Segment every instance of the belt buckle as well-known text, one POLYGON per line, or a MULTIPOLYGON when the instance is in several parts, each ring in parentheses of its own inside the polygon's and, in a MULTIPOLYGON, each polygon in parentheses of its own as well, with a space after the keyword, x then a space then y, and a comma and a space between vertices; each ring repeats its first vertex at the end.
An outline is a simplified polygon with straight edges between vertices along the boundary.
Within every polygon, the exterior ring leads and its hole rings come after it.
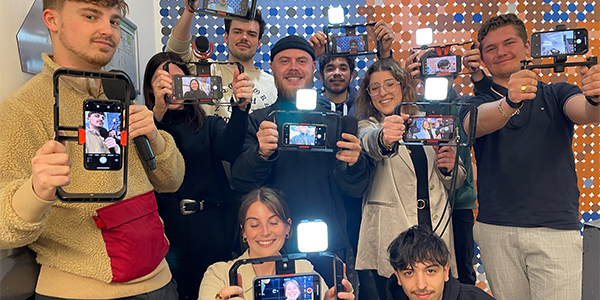
POLYGON ((417 202, 417 207, 420 211, 420 209, 424 209, 426 205, 426 201, 423 199, 418 199, 417 202))
MULTIPOLYGON (((186 208, 186 204, 192 204, 196 203, 196 201, 191 199, 182 199, 180 202, 179 209, 180 207, 180 213, 181 211, 182 215, 188 215, 192 214, 196 212, 196 210, 187 210, 186 208)), ((202 210, 203 206, 203 204, 202 202, 200 206, 202 208, 199 210, 202 210)))

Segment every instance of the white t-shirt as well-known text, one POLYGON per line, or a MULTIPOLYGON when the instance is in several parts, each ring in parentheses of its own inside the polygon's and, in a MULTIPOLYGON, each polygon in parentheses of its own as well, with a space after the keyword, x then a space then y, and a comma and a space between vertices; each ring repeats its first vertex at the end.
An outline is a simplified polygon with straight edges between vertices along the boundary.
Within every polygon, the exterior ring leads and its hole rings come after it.
MULTIPOLYGON (((277 98, 277 90, 275 86, 273 76, 255 67, 254 69, 246 69, 245 72, 248 73, 255 86, 253 99, 251 101, 251 111, 269 106, 275 102, 277 98)), ((211 73, 222 77, 223 89, 223 97, 219 103, 229 103, 232 93, 231 84, 233 80, 233 72, 236 67, 233 63, 229 65, 212 64, 211 73)), ((193 62, 199 61, 193 54, 190 47, 191 39, 186 41, 180 41, 176 39, 171 35, 169 38, 165 51, 173 52, 179 55, 184 61, 193 62)), ((232 110, 230 106, 218 106, 206 104, 202 106, 207 115, 215 115, 223 117, 228 122, 232 110)), ((195 66, 189 70, 195 73, 195 66)))

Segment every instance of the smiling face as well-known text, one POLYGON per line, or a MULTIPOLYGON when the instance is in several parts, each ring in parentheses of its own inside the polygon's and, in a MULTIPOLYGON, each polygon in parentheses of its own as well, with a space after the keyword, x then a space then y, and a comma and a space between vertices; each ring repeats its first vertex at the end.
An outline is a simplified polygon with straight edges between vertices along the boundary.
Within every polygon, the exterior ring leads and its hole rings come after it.
POLYGON ((482 56, 482 60, 485 64, 493 78, 509 78, 511 74, 519 71, 522 65, 521 60, 526 59, 529 54, 530 49, 529 42, 524 43, 522 38, 518 34, 514 26, 507 25, 490 31, 481 42, 482 56))
POLYGON ((352 72, 349 67, 347 59, 342 57, 337 57, 327 63, 323 69, 323 73, 321 76, 321 80, 326 91, 336 94, 340 94, 346 92, 350 83, 352 72))
POLYGON ((194 91, 198 90, 199 84, 197 80, 191 80, 190 83, 190 89, 194 91))
POLYGON ((242 228, 242 236, 247 239, 249 247, 249 253, 251 258, 256 258, 277 255, 284 244, 286 236, 289 233, 291 220, 289 218, 287 223, 282 220, 262 202, 258 201, 250 205, 247 212, 244 224, 242 228))
POLYGON ((300 290, 297 284, 293 282, 288 282, 285 286, 285 292, 286 300, 293 300, 297 299, 300 295, 300 290))
POLYGON ((117 48, 120 37, 121 12, 119 6, 106 7, 75 1, 65 1, 63 6, 60 10, 46 9, 43 14, 45 23, 51 32, 54 56, 54 60, 62 66, 90 70, 98 70, 111 60, 117 48))
POLYGON ((260 28, 258 21, 246 22, 232 20, 229 32, 224 33, 224 38, 225 42, 228 46, 230 54, 229 60, 245 63, 243 62, 253 61, 254 56, 259 46, 260 42, 259 32, 260 28))
POLYGON ((407 269, 394 271, 398 279, 398 284, 401 285, 408 298, 412 300, 421 300, 425 299, 430 300, 441 300, 443 295, 444 283, 449 280, 449 263, 444 267, 438 264, 426 262, 424 263, 415 263, 413 267, 408 266, 407 269))
POLYGON ((286 49, 276 54, 271 63, 271 66, 276 86, 279 94, 288 99, 294 99, 298 89, 312 87, 313 83, 313 75, 316 67, 316 63, 308 52, 298 49, 286 49))
POLYGON ((397 82, 393 75, 391 71, 387 70, 383 71, 377 71, 372 74, 370 79, 369 86, 371 86, 374 84, 379 84, 380 88, 378 94, 374 96, 371 96, 372 103, 377 110, 387 116, 393 114, 394 108, 402 102, 402 90, 399 86, 399 84, 394 84, 395 90, 391 93, 386 91, 385 86, 390 86, 393 81, 393 83, 397 82))

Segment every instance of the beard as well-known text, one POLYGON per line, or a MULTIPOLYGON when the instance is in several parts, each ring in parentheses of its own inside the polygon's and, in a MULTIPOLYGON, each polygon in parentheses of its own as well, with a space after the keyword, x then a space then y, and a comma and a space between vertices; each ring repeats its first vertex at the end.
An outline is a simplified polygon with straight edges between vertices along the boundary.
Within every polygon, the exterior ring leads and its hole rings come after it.
MULTIPOLYGON (((292 87, 288 88, 284 81, 285 81, 284 76, 278 77, 280 76, 274 76, 274 81, 278 92, 279 93, 277 94, 286 99, 295 99, 296 95, 297 92, 299 88, 292 87)), ((311 88, 313 84, 313 78, 312 74, 309 76, 305 77, 305 83, 301 88, 311 88)))
POLYGON ((324 81, 323 86, 326 92, 332 93, 338 95, 339 95, 346 92, 348 89, 348 85, 337 87, 332 86, 329 82, 325 82, 324 81))
POLYGON ((100 50, 103 54, 92 55, 73 46, 66 37, 64 33, 59 35, 59 39, 63 46, 72 53, 76 55, 80 59, 84 61, 94 67, 99 69, 103 67, 110 62, 116 50, 116 44, 111 37, 105 39, 103 38, 92 38, 92 41, 101 39, 109 42, 114 46, 110 49, 102 48, 100 50))
MULTIPOLYGON (((253 54, 252 51, 251 51, 247 53, 241 52, 243 51, 238 51, 236 47, 235 46, 233 47, 229 47, 230 54, 239 60, 243 62, 246 62, 252 60, 254 56, 256 51, 255 50, 253 54)), ((252 48, 249 43, 244 43, 250 47, 250 49, 252 48)))

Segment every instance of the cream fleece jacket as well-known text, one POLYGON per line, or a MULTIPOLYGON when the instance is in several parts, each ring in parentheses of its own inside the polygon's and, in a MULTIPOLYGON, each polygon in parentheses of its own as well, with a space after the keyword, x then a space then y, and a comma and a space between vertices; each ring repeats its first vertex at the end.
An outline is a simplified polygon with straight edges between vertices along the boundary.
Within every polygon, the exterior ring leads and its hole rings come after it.
MULTIPOLYGON (((44 295, 65 298, 98 299, 125 297, 155 290, 167 284, 172 277, 164 259, 154 271, 142 277, 126 283, 111 283, 112 278, 111 263, 101 231, 95 224, 92 217, 97 215, 96 210, 111 203, 65 203, 40 199, 33 191, 31 180, 31 160, 42 145, 53 138, 53 108, 54 104, 52 74, 59 67, 48 54, 43 54, 44 65, 42 73, 38 74, 0 104, 0 248, 11 248, 27 245, 37 253, 37 260, 42 266, 36 291, 44 295)), ((130 139, 129 144, 128 184, 125 199, 154 190, 161 192, 175 192, 183 181, 184 161, 169 133, 159 131, 158 137, 151 143, 156 155, 157 170, 151 171, 146 169, 130 139)), ((83 166, 83 146, 67 141, 67 151, 73 164, 69 174, 72 183, 64 189, 70 192, 112 192, 122 186, 122 178, 109 171, 86 171, 83 166)), ((60 92, 60 125, 77 126, 82 124, 83 100, 93 96, 98 89, 94 80, 85 78, 61 77, 60 92)), ((97 98, 106 98, 103 94, 97 98)))

